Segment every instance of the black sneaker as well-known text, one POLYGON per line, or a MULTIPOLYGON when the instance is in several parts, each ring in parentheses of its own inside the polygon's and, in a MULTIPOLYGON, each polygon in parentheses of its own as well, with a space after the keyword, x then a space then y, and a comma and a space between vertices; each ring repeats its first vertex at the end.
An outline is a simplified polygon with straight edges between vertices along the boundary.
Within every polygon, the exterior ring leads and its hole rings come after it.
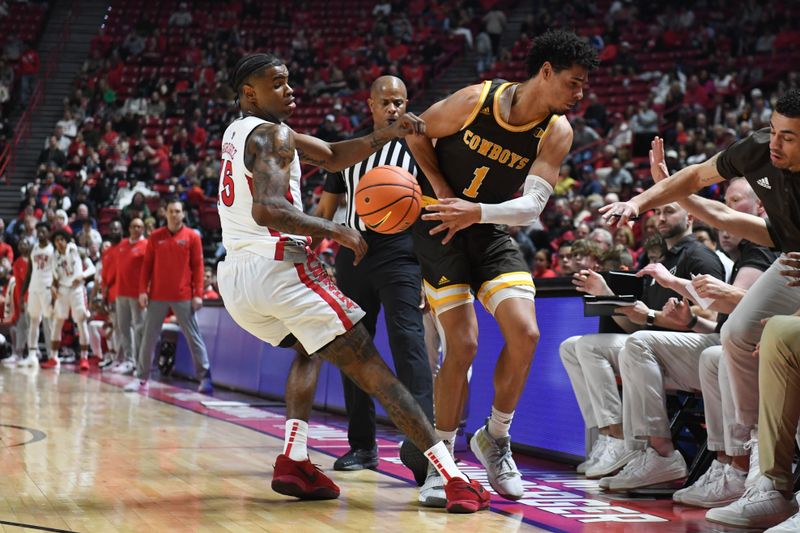
POLYGON ((428 469, 429 461, 425 455, 409 440, 404 440, 400 446, 399 456, 402 464, 408 468, 413 474, 418 487, 422 487, 426 480, 428 469))
POLYGON ((336 460, 333 466, 334 470, 341 471, 353 471, 365 469, 373 469, 377 467, 378 461, 377 447, 370 450, 360 449, 352 449, 344 455, 336 460))

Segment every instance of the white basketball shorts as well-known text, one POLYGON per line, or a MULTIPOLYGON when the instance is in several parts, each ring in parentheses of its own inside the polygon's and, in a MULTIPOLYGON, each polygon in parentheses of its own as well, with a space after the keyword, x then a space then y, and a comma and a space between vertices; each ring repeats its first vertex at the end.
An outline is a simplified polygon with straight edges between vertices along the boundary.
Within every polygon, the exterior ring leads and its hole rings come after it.
POLYGON ((229 252, 224 261, 218 265, 218 281, 220 292, 226 308, 236 323, 255 336, 275 346, 292 333, 310 355, 317 351, 354 326, 366 314, 357 304, 342 294, 327 274, 322 263, 312 252, 308 254, 305 262, 299 263, 272 260, 248 251, 229 252))
POLYGON ((50 287, 42 291, 28 290, 27 309, 28 315, 32 318, 44 318, 48 319, 51 317, 52 307, 52 297, 50 287))
POLYGON ((88 316, 87 309, 87 300, 85 287, 82 285, 76 288, 69 287, 63 288, 59 288, 58 295, 54 304, 54 319, 66 320, 70 315, 71 310, 73 320, 80 321, 88 316))

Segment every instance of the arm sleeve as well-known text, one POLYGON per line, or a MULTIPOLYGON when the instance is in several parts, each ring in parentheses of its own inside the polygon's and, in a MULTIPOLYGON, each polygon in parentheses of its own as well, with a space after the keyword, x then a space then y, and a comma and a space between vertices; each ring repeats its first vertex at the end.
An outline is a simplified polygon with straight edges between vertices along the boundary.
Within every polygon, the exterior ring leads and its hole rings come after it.
POLYGON ((190 265, 192 276, 193 297, 202 297, 204 286, 204 271, 203 254, 201 241, 199 236, 195 233, 192 239, 192 244, 190 260, 190 265))
POLYGON ((343 175, 341 172, 329 172, 327 176, 323 189, 326 192, 337 194, 346 193, 346 188, 343 175))
POLYGON ((526 226, 536 221, 544 209, 550 196, 554 189, 545 179, 535 175, 529 175, 526 180, 523 193, 520 197, 497 204, 479 204, 481 208, 481 223, 507 224, 513 226, 526 226))
POLYGON ((141 270, 139 286, 139 294, 145 293, 149 293, 149 288, 154 262, 154 255, 155 251, 154 244, 154 240, 150 239, 148 242, 141 270))

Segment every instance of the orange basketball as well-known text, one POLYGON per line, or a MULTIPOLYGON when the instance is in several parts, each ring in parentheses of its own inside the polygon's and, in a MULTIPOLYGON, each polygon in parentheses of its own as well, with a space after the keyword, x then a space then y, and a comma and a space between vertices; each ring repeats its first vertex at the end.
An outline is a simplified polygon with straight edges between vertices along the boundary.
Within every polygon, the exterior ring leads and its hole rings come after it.
POLYGON ((356 212, 367 227, 379 233, 388 234, 393 234, 401 232, 409 228, 419 216, 422 203, 422 197, 420 188, 414 176, 404 169, 396 166, 385 165, 374 168, 360 178, 355 194, 355 204, 356 212))

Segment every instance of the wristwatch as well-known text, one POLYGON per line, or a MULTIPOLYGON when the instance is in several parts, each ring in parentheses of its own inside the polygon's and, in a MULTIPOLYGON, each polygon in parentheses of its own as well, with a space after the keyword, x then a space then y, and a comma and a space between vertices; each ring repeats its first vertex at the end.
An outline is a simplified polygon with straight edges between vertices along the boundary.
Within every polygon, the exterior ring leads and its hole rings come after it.
POLYGON ((647 315, 646 321, 646 325, 648 328, 652 328, 654 326, 655 322, 656 315, 656 311, 652 309, 649 309, 647 315))

